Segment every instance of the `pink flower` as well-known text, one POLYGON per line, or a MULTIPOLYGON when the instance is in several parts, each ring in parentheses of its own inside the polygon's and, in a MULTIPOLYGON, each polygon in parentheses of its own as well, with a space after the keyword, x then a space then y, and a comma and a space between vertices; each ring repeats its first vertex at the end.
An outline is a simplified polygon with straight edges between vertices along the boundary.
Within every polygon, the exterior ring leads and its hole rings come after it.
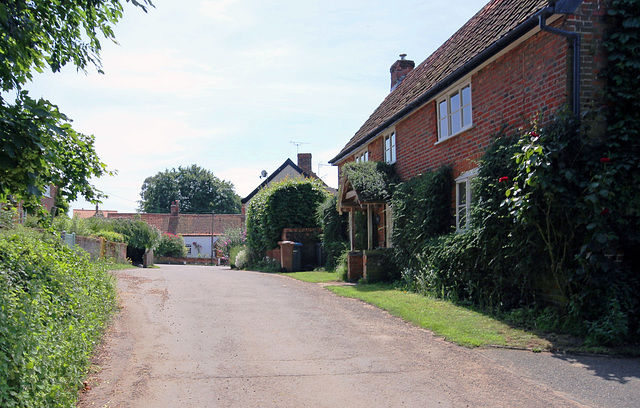
POLYGON ((600 162, 604 164, 604 163, 608 163, 612 160, 611 159, 607 157, 604 157, 600 159, 600 162))
POLYGON ((509 179, 508 177, 504 176, 505 177, 501 177, 499 180, 500 183, 508 181, 509 179))

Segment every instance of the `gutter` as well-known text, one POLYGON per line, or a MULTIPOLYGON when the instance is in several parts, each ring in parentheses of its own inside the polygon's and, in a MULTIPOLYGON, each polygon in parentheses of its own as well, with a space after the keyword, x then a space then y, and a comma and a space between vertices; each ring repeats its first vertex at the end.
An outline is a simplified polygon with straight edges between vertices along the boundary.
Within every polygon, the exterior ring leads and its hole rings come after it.
MULTIPOLYGON (((557 5, 553 5, 540 10, 470 60, 426 92, 384 122, 347 150, 339 154, 328 162, 333 165, 366 144, 384 130, 433 98, 457 81, 474 70, 495 55, 538 26, 542 30, 565 36, 577 37, 578 44, 574 51, 574 113, 579 110, 579 59, 575 57, 576 49, 579 57, 579 35, 574 33, 549 27, 543 24, 547 17, 555 13, 557 5), (578 94, 578 99, 575 99, 576 90, 578 94)), ((559 10, 564 14, 570 14, 568 10, 559 10)), ((575 40, 574 38, 574 47, 576 47, 575 40)))

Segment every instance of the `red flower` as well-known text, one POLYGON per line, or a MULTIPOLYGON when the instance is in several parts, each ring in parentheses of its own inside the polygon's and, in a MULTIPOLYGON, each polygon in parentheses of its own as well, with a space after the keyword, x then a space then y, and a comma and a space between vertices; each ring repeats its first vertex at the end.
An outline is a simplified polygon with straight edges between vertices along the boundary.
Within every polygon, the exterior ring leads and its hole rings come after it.
POLYGON ((500 183, 505 182, 509 180, 509 178, 505 176, 506 177, 501 177, 499 180, 500 183))
POLYGON ((607 157, 604 157, 600 159, 600 162, 604 164, 604 163, 608 163, 612 160, 611 159, 607 157))
POLYGON ((536 131, 531 131, 530 134, 531 137, 535 139, 536 139, 540 136, 539 135, 536 131))
POLYGON ((608 208, 604 208, 601 212, 600 214, 602 215, 606 215, 610 213, 610 210, 608 208))

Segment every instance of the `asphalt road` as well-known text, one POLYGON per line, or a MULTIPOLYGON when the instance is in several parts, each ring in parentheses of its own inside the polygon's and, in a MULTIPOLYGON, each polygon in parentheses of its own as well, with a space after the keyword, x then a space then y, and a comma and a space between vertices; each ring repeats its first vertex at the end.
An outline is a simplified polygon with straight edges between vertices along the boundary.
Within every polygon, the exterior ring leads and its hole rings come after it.
MULTIPOLYGON (((90 389, 81 395, 81 407, 460 407, 609 407, 576 392, 540 378, 535 369, 524 373, 519 362, 492 350, 476 351, 455 346, 363 302, 336 296, 319 285, 297 281, 283 276, 231 270, 219 267, 189 266, 163 266, 159 269, 134 269, 117 272, 122 308, 96 361, 101 368, 89 381, 90 389)), ((640 375, 637 371, 624 374, 627 384, 636 385, 640 375)), ((550 355, 527 353, 532 359, 555 358, 550 355)))

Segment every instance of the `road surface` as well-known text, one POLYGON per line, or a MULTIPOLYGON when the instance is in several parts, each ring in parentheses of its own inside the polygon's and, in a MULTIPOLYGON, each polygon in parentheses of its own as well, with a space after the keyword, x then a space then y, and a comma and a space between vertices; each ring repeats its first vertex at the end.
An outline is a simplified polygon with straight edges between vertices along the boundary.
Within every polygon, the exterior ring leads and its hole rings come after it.
POLYGON ((230 270, 222 267, 162 265, 160 269, 134 269, 117 272, 122 309, 108 334, 97 361, 101 369, 89 381, 89 389, 81 395, 80 407, 199 407, 487 407, 595 407, 566 391, 556 391, 533 376, 523 375, 499 357, 455 346, 361 301, 338 297, 319 285, 302 282, 279 275, 230 270))

